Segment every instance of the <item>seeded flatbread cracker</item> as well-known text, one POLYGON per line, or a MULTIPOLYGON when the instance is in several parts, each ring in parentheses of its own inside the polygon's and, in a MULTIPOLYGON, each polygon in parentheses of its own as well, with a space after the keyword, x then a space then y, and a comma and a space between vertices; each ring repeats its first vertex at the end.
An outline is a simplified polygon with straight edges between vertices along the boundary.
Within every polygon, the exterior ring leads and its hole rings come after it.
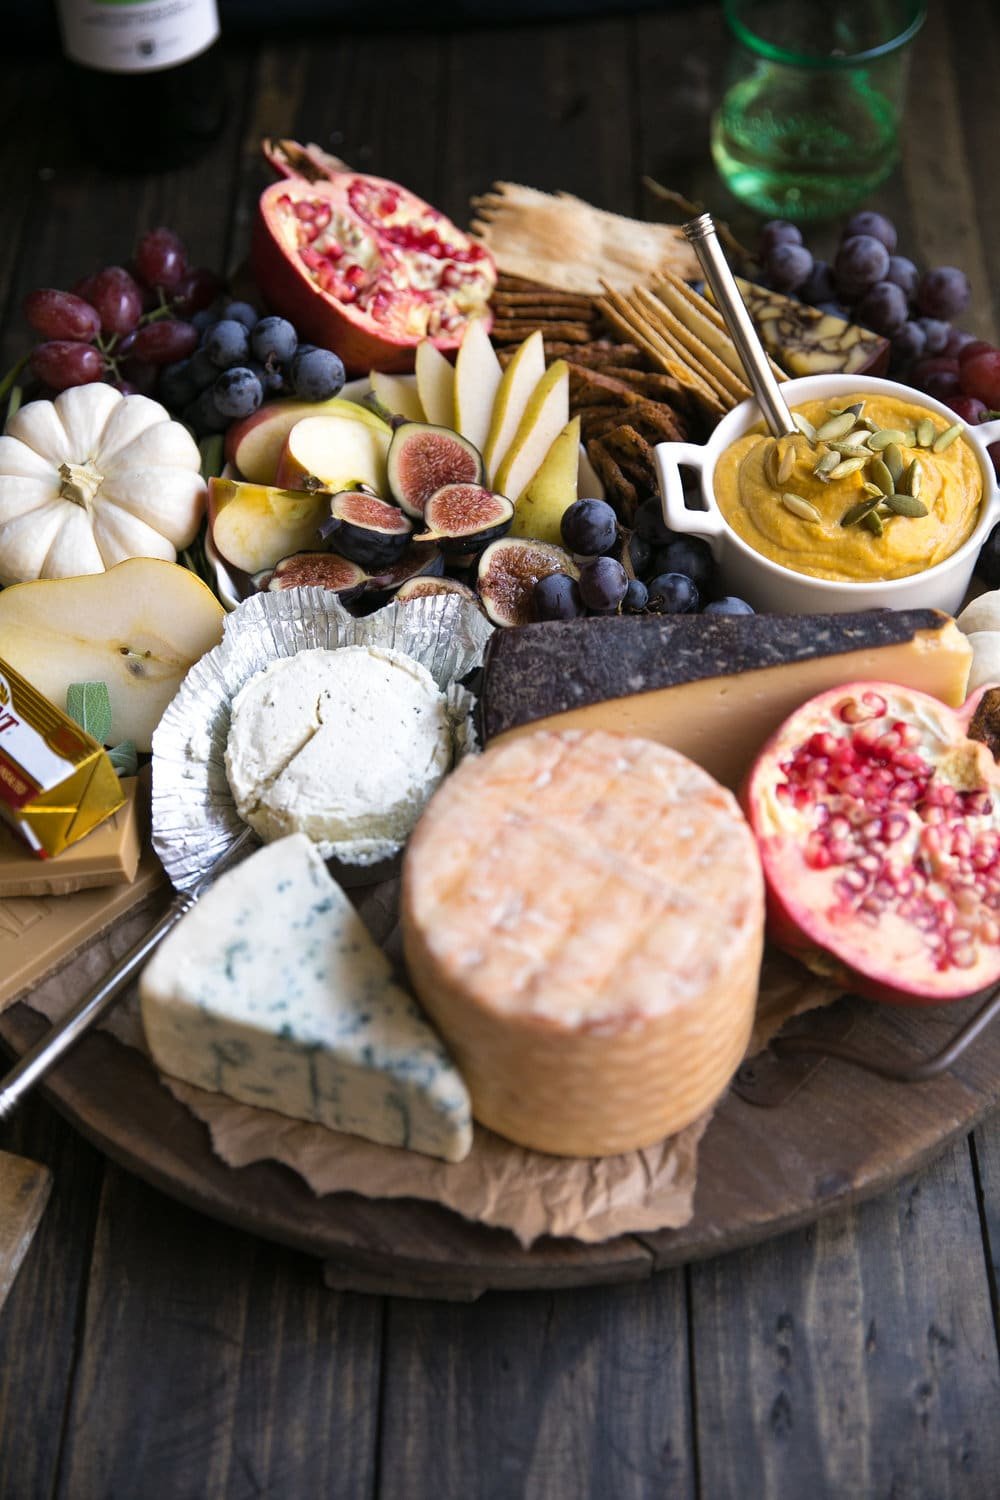
POLYGON ((476 215, 471 227, 491 252, 501 273, 544 282, 563 290, 598 295, 602 280, 623 291, 666 268, 693 278, 699 276, 698 260, 679 227, 630 219, 601 210, 565 193, 551 194, 517 184, 497 182, 492 191, 471 201, 476 215))
POLYGON ((552 322, 541 324, 538 319, 529 322, 513 321, 495 321, 491 330, 491 336, 495 342, 518 343, 522 342, 540 327, 552 338, 568 344, 587 343, 593 339, 594 328, 592 324, 576 322, 552 322))

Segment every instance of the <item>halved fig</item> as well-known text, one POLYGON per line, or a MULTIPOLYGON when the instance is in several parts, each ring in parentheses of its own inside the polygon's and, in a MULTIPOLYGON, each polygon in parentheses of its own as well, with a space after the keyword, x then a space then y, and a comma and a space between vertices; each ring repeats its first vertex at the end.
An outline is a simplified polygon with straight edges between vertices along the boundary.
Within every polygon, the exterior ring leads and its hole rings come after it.
POLYGON ((387 455, 388 480, 392 494, 407 514, 419 518, 431 496, 443 487, 452 484, 481 485, 485 476, 482 455, 470 442, 449 428, 414 422, 404 422, 394 433, 387 455))
POLYGON ((539 578, 558 572, 579 580, 579 569, 572 556, 562 548, 553 544, 507 537, 489 545, 480 558, 477 575, 477 586, 488 617, 498 626, 516 626, 535 622, 536 616, 533 601, 533 588, 539 578))
POLYGON ((970 737, 986 688, 955 710, 926 694, 881 681, 854 682, 814 697, 789 717, 759 753, 742 796, 748 819, 758 841, 767 888, 769 937, 813 969, 872 999, 909 1004, 941 1003, 968 995, 1000 981, 1000 769, 986 745, 970 737))
POLYGON ((444 573, 445 560, 439 549, 434 544, 412 542, 400 558, 372 573, 367 584, 368 592, 389 593, 393 592, 409 579, 426 576, 439 576, 444 573))
POLYGON ((416 541, 435 541, 445 553, 468 553, 478 551, 489 543, 505 535, 513 521, 514 505, 508 498, 475 484, 454 483, 443 486, 427 500, 423 518, 427 529, 417 534, 416 541))
POLYGON ((271 569, 254 576, 254 583, 259 591, 277 592, 299 587, 319 587, 340 595, 345 603, 362 592, 369 578, 357 564, 335 553, 327 552, 299 552, 282 559, 271 569))
POLYGON ((412 523, 399 508, 365 491, 347 490, 335 494, 330 500, 330 515, 319 527, 321 538, 331 541, 341 555, 369 570, 386 566, 401 556, 409 544, 413 533, 412 523))
POLYGON ((481 602, 477 594, 464 583, 449 577, 420 576, 408 580, 402 584, 395 594, 396 602, 406 602, 425 597, 444 594, 455 594, 481 608, 481 602))

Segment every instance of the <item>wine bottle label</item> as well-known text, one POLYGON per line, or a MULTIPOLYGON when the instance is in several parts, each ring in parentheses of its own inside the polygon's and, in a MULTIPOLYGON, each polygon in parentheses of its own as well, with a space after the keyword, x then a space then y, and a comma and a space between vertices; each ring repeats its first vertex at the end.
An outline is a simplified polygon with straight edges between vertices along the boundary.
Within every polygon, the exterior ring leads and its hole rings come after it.
POLYGON ((97 70, 119 73, 149 72, 177 66, 207 49, 220 34, 216 0, 57 0, 64 49, 70 60, 97 70))

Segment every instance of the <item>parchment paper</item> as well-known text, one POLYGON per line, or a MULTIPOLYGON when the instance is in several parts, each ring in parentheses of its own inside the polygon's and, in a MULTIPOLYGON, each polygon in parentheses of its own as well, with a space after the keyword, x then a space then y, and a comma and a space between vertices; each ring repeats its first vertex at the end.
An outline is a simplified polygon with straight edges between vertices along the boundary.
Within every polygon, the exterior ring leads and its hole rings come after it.
MULTIPOLYGON (((467 1160, 455 1165, 335 1132, 163 1078, 173 1095, 208 1127, 216 1155, 234 1168, 264 1159, 278 1160, 297 1172, 317 1195, 348 1190, 370 1198, 415 1198, 438 1202, 470 1219, 512 1231, 525 1248, 542 1235, 569 1236, 590 1244, 626 1233, 681 1227, 692 1217, 697 1174, 698 1145, 711 1117, 710 1112, 674 1137, 645 1150, 610 1158, 580 1160, 555 1157, 519 1148, 478 1126, 467 1160)), ((102 937, 61 972, 22 999, 54 1022, 148 928, 151 918, 140 913, 123 921, 110 936, 102 937)), ((760 1050, 788 1018, 837 998, 838 989, 813 978, 795 962, 777 954, 767 957, 750 1052, 760 1050)), ((358 904, 372 932, 393 957, 397 944, 395 915, 397 882, 389 881, 364 893, 358 904)), ((122 1043, 146 1052, 136 994, 132 989, 103 1024, 122 1043)))

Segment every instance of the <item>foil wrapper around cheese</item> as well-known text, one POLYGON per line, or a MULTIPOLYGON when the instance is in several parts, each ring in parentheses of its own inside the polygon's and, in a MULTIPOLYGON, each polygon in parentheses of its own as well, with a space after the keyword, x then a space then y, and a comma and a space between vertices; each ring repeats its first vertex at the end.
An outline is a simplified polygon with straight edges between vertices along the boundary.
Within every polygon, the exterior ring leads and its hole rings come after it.
POLYGON ((493 628, 476 606, 454 595, 425 596, 403 604, 393 603, 361 619, 350 615, 333 594, 317 587, 253 595, 226 618, 223 641, 191 668, 153 736, 152 843, 176 889, 189 890, 244 831, 226 775, 225 756, 233 700, 245 683, 278 659, 312 648, 331 649, 355 645, 388 648, 403 652, 424 666, 445 696, 453 731, 456 761, 475 746, 471 715, 475 700, 462 681, 480 666, 493 628))
POLYGON ((103 747, 6 663, 0 660, 0 817, 10 824, 32 851, 41 858, 53 857, 88 833, 125 803, 125 792, 103 747))

